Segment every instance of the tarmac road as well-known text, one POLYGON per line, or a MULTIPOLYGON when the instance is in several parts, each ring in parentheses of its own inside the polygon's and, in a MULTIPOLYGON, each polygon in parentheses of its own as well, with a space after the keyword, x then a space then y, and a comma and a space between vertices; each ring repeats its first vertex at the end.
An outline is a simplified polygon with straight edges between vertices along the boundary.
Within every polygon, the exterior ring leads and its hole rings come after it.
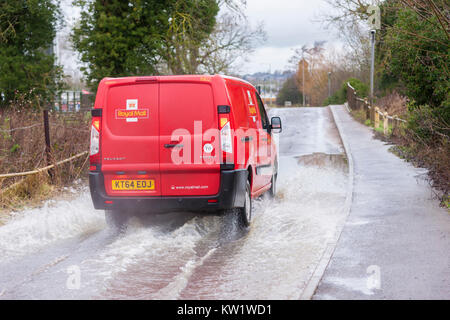
POLYGON ((280 167, 278 186, 279 194, 276 200, 258 199, 254 205, 254 218, 250 231, 239 228, 234 215, 197 215, 190 213, 174 213, 163 215, 151 215, 142 220, 132 219, 125 233, 118 233, 106 227, 103 212, 94 210, 87 189, 70 201, 50 201, 41 208, 19 212, 5 225, 0 227, 0 299, 217 299, 299 299, 310 280, 329 242, 333 240, 346 215, 342 210, 346 197, 348 177, 345 161, 342 156, 343 148, 329 108, 285 108, 271 110, 270 114, 282 117, 284 131, 279 135, 280 167))

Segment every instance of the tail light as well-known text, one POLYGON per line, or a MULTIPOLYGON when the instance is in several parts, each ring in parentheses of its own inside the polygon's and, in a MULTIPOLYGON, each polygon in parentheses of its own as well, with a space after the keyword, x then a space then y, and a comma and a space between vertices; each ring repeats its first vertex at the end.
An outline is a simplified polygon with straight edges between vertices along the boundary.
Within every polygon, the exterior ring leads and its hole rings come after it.
POLYGON ((93 116, 92 119, 91 131, 90 142, 90 160, 91 168, 95 168, 96 167, 91 165, 93 165, 100 164, 101 160, 100 155, 100 144, 101 122, 101 117, 95 116, 93 116))
POLYGON ((220 140, 220 144, 222 152, 222 163, 233 163, 233 140, 231 127, 230 116, 229 114, 230 110, 230 106, 219 106, 219 118, 220 140))
POLYGON ((221 148, 223 152, 228 153, 232 153, 233 150, 232 145, 232 139, 231 126, 229 120, 220 130, 221 148))

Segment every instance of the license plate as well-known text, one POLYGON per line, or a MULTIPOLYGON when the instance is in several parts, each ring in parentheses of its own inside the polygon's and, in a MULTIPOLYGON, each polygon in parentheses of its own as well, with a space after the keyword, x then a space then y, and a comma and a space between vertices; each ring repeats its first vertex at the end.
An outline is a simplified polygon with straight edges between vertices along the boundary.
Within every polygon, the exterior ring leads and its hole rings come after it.
POLYGON ((154 180, 112 180, 112 189, 115 190, 132 190, 130 191, 137 190, 154 190, 155 187, 154 180))

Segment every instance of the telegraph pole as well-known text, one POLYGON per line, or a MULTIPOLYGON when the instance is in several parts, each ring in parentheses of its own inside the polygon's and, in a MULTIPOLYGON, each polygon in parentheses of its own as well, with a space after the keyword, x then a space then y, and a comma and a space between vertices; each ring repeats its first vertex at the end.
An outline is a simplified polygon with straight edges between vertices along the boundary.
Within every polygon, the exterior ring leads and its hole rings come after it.
POLYGON ((305 78, 304 73, 305 65, 304 54, 302 54, 302 93, 303 103, 303 107, 305 107, 305 78))
POLYGON ((331 72, 328 72, 328 97, 332 96, 331 95, 331 72))
POLYGON ((272 106, 272 92, 273 94, 272 85, 272 81, 271 68, 271 64, 269 64, 269 98, 271 108, 272 106))
POLYGON ((374 70, 375 50, 375 39, 376 31, 377 30, 373 29, 370 31, 371 39, 371 61, 370 80, 370 99, 371 105, 373 105, 374 91, 374 70))

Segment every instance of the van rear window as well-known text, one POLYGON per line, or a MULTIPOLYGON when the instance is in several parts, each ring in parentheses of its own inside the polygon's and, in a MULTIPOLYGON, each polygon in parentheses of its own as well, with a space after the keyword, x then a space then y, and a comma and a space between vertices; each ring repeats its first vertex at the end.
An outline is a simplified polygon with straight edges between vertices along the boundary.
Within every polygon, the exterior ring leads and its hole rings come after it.
POLYGON ((108 91, 107 98, 107 114, 106 118, 107 126, 113 134, 124 136, 146 136, 150 134, 159 134, 156 132, 149 132, 147 128, 152 127, 158 129, 158 84, 136 84, 134 85, 127 85, 111 87, 108 91))
POLYGON ((175 129, 187 129, 189 132, 194 133, 194 122, 201 122, 202 132, 217 126, 217 119, 214 104, 212 88, 209 84, 185 83, 160 83, 160 115, 161 135, 171 135, 175 129))

